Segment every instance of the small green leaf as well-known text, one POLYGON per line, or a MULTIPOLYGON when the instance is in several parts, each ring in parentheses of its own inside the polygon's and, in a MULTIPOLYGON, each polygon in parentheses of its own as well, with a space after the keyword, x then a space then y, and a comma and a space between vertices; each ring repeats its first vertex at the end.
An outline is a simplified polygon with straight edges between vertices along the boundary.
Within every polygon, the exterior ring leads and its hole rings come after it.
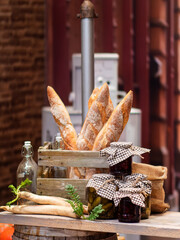
POLYGON ((10 188, 12 193, 14 193, 16 196, 17 190, 12 184, 7 187, 10 188))
POLYGON ((85 219, 93 221, 94 220, 100 216, 98 215, 104 211, 104 209, 102 208, 102 204, 100 204, 94 208, 91 212, 90 215, 85 219))
POLYGON ((31 185, 32 183, 32 181, 27 178, 23 181, 22 181, 18 188, 18 189, 26 187, 27 185, 31 185))
POLYGON ((7 202, 6 205, 10 206, 10 205, 18 200, 19 196, 19 194, 18 194, 20 189, 25 187, 26 186, 31 184, 33 182, 27 178, 28 179, 26 179, 23 181, 21 183, 17 188, 12 185, 12 184, 7 187, 10 188, 12 193, 17 197, 11 201, 7 202))
POLYGON ((80 197, 77 193, 77 191, 76 193, 77 189, 75 189, 73 185, 69 184, 67 186, 66 184, 65 190, 66 190, 68 194, 71 199, 72 200, 67 200, 68 204, 69 202, 71 206, 72 207, 75 214, 80 218, 81 216, 85 216, 83 214, 83 205, 81 201, 80 202, 80 197))
POLYGON ((75 214, 80 218, 82 217, 83 219, 90 220, 94 220, 98 217, 100 216, 98 215, 104 211, 103 207, 102 209, 102 204, 100 204, 93 209, 88 217, 85 217, 83 213, 83 204, 80 200, 80 196, 78 195, 76 191, 78 191, 71 184, 67 185, 66 185, 65 189, 72 200, 67 200, 67 201, 71 206, 75 214))

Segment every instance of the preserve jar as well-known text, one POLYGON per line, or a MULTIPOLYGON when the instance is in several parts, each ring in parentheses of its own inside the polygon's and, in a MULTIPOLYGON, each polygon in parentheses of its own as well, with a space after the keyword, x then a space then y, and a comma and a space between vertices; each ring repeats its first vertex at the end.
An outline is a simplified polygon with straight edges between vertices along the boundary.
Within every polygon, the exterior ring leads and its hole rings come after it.
POLYGON ((132 157, 135 156, 140 156, 141 158, 141 154, 151 151, 149 149, 133 146, 132 142, 113 142, 109 145, 111 146, 100 151, 100 156, 103 157, 107 157, 107 159, 109 166, 110 174, 114 175, 117 178, 121 180, 125 177, 132 174, 132 157))
POLYGON ((132 203, 130 198, 128 197, 124 197, 126 198, 122 198, 118 206, 118 220, 121 222, 131 223, 135 222, 139 222, 141 218, 141 207, 132 203))
POLYGON ((126 176, 124 180, 126 183, 127 187, 129 186, 133 187, 137 189, 141 189, 143 195, 145 199, 144 204, 146 205, 143 207, 141 207, 141 219, 145 219, 149 218, 149 217, 151 213, 151 200, 152 182, 147 179, 147 175, 136 173, 130 176, 126 176))
POLYGON ((117 217, 116 210, 115 205, 114 207, 113 197, 116 190, 116 185, 114 184, 114 180, 115 180, 114 176, 109 174, 94 174, 90 180, 89 180, 87 185, 86 188, 86 194, 88 202, 88 212, 91 213, 91 212, 94 208, 100 204, 102 204, 102 209, 104 209, 104 211, 100 214, 98 218, 101 219, 113 219, 117 217))
POLYGON ((145 198, 148 194, 146 193, 151 193, 151 186, 150 181, 146 180, 146 176, 142 174, 134 174, 126 176, 123 180, 121 180, 116 179, 115 182, 118 188, 118 191, 116 191, 113 198, 115 206, 118 206, 118 217, 119 221, 124 222, 139 222, 141 218, 141 208, 145 208, 145 198))
POLYGON ((88 200, 88 212, 90 213, 93 209, 94 208, 100 204, 102 204, 102 209, 104 209, 104 211, 100 214, 98 218, 101 219, 112 219, 116 218, 116 210, 113 201, 106 198, 104 198, 98 195, 95 189, 91 187, 90 186, 87 190, 88 200))
POLYGON ((132 171, 132 158, 130 157, 128 158, 127 159, 112 166, 109 166, 110 174, 114 175, 115 177, 119 179, 124 179, 122 178, 128 175, 131 175, 132 171))

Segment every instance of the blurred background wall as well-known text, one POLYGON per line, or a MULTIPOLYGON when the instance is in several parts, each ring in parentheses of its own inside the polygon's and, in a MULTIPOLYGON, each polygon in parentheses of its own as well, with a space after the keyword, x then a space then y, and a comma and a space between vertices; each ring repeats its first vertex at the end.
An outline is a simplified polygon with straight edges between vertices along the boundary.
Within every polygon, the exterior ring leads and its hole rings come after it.
POLYGON ((41 141, 41 109, 43 105, 44 97, 44 80, 45 76, 44 71, 45 54, 44 47, 44 17, 45 5, 43 0, 1 0, 0 3, 0 192, 1 200, 0 204, 5 203, 11 196, 10 192, 7 188, 9 184, 16 183, 16 170, 18 165, 22 158, 21 155, 21 148, 24 141, 28 139, 32 141, 35 153, 40 145, 41 141))
MULTIPOLYGON (((41 129, 41 107, 47 104, 45 86, 50 85, 54 87, 66 105, 69 105, 68 97, 72 87, 71 77, 72 71, 71 62, 73 53, 79 53, 81 44, 80 39, 80 21, 76 16, 80 11, 81 0, 24 0, 1 0, 0 5, 0 125, 0 162, 2 174, 0 176, 0 190, 3 201, 8 198, 7 186, 15 181, 15 173, 17 166, 21 159, 20 150, 24 140, 30 139, 36 152, 40 145, 41 129)), ((180 165, 179 161, 180 149, 180 47, 180 0, 91 0, 94 4, 99 17, 95 21, 95 52, 99 53, 106 52, 119 54, 119 90, 127 91, 131 88, 134 92, 134 107, 142 109, 142 146, 152 148, 150 158, 144 160, 149 163, 168 167, 168 181, 166 181, 166 190, 167 196, 175 196, 175 189, 180 188, 180 165)))

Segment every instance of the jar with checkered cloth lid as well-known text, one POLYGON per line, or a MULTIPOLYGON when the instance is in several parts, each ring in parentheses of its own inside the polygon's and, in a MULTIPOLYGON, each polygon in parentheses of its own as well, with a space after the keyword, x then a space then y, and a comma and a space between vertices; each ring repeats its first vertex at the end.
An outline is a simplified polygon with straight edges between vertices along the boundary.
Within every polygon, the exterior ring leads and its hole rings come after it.
POLYGON ((117 188, 114 182, 116 178, 112 175, 108 174, 94 174, 92 178, 88 181, 88 183, 86 187, 87 189, 86 193, 87 193, 88 204, 88 208, 89 214, 92 210, 92 209, 102 203, 102 207, 104 210, 99 216, 100 219, 113 219, 117 217, 116 214, 116 209, 114 205, 113 199, 115 192, 117 188))
POLYGON ((111 146, 100 151, 100 156, 105 157, 107 157, 107 160, 109 164, 110 173, 116 177, 116 178, 123 179, 125 176, 130 175, 131 175, 132 171, 132 156, 139 156, 142 158, 144 158, 140 155, 143 154, 147 152, 150 152, 150 149, 143 148, 135 146, 130 142, 113 142, 109 145, 111 146))
POLYGON ((116 192, 114 196, 114 200, 115 206, 118 206, 118 217, 119 221, 124 222, 139 222, 141 218, 141 208, 146 208, 145 201, 146 203, 146 197, 151 194, 151 182, 147 180, 146 181, 146 176, 142 174, 133 174, 125 177, 124 181, 122 181, 116 180, 115 183, 118 187, 119 188, 116 192))

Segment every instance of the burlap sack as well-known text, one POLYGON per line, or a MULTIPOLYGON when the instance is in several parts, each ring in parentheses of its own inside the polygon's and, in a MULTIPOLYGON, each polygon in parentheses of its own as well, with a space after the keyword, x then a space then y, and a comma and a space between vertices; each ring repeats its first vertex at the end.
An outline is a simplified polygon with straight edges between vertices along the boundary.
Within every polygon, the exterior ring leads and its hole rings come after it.
POLYGON ((165 198, 165 192, 163 186, 165 178, 166 180, 167 178, 167 168, 162 166, 155 166, 147 164, 133 162, 132 167, 132 173, 139 173, 144 174, 148 176, 148 181, 149 179, 152 183, 151 203, 151 208, 152 212, 160 213, 165 211, 169 209, 170 205, 164 202, 165 198))

